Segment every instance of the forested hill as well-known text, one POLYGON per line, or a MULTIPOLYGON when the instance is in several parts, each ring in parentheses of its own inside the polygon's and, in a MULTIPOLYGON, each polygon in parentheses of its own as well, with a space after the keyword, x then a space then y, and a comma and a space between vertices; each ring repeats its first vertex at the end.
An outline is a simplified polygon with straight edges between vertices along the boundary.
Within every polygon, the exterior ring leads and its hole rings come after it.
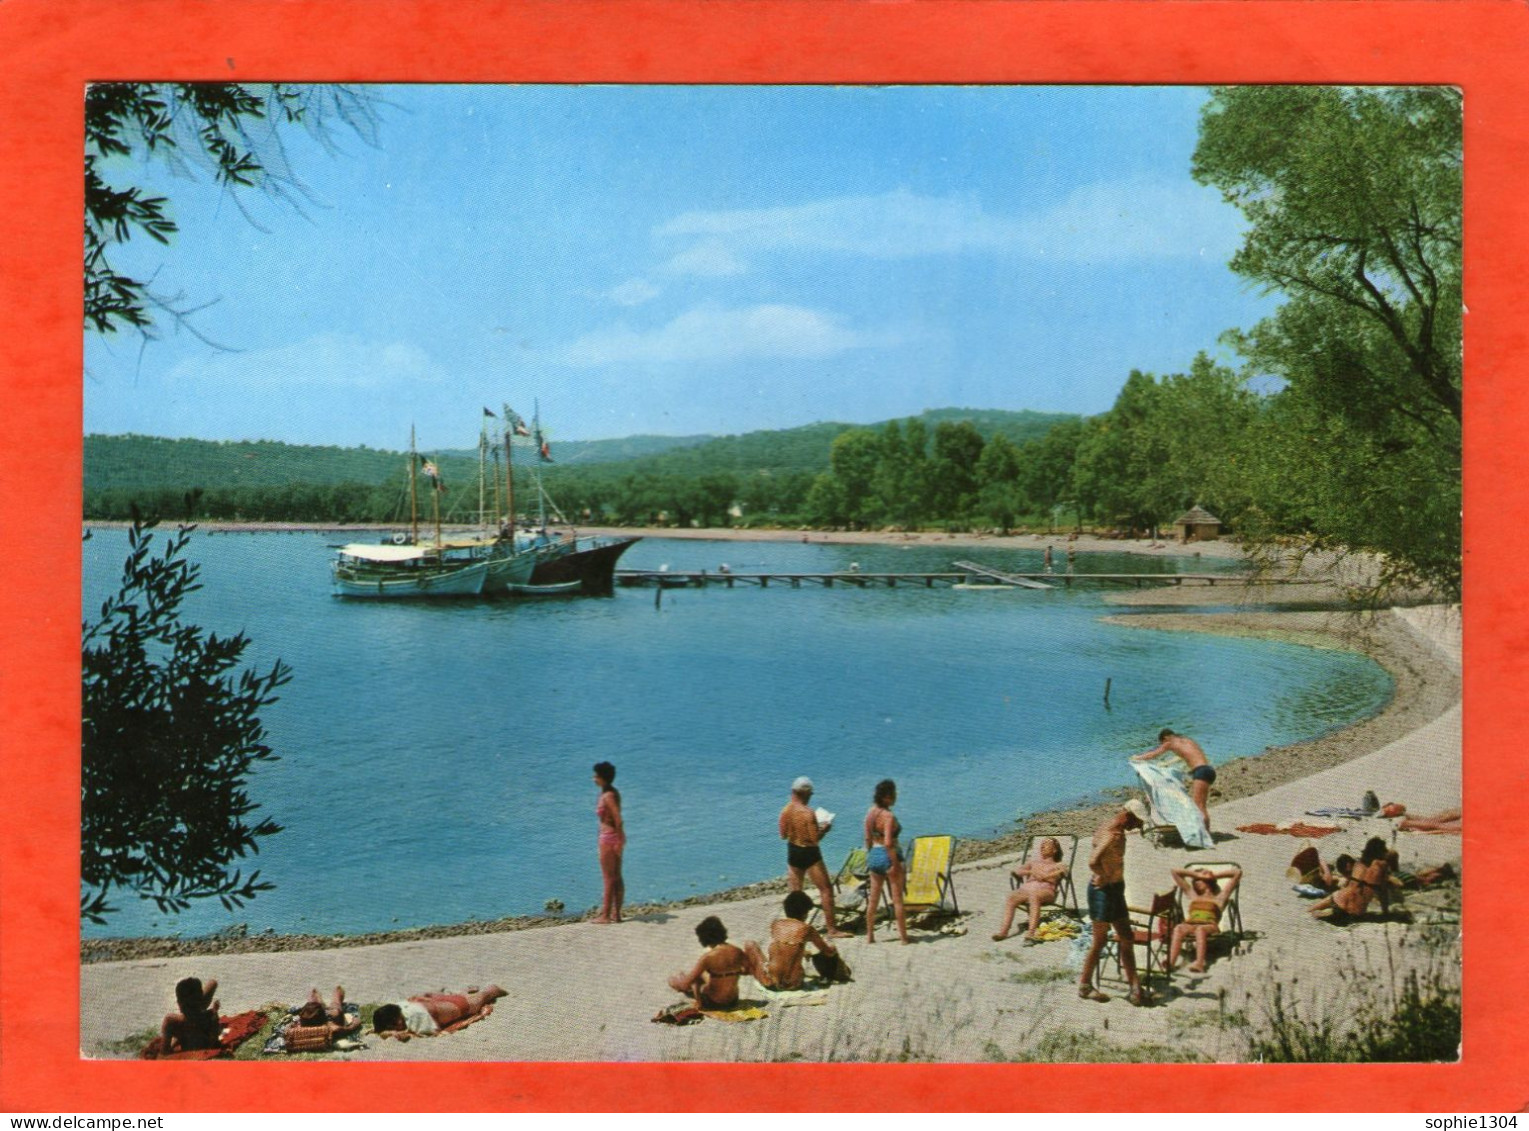
MULTIPOLYGON (((406 453, 364 447, 302 446, 270 441, 210 441, 129 435, 88 435, 84 441, 84 486, 86 493, 146 489, 185 490, 352 484, 378 485, 403 479, 406 453)), ((552 455, 557 467, 628 463, 636 470, 699 475, 713 472, 792 471, 817 472, 828 469, 832 440, 855 427, 881 428, 885 423, 867 426, 823 422, 787 430, 761 431, 723 437, 636 436, 598 441, 552 441, 552 455)), ((1040 438, 1057 422, 1076 418, 1067 414, 948 408, 927 411, 918 416, 931 430, 942 421, 968 421, 986 437, 1001 433, 1017 445, 1040 438)), ((436 459, 448 484, 477 479, 477 453, 459 450, 424 452, 436 459)), ((529 441, 517 449, 517 464, 531 457, 529 441)))

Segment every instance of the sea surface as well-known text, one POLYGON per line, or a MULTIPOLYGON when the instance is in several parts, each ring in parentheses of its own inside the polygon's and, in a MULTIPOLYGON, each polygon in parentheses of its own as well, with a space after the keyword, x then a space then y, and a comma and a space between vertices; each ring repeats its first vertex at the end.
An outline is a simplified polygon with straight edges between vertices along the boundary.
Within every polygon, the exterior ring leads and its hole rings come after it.
MULTIPOLYGON (((188 547, 204 586, 186 601, 186 620, 221 634, 248 633, 247 664, 264 670, 279 656, 294 676, 262 717, 280 761, 257 767, 249 788, 260 809, 286 827, 249 862, 277 887, 232 913, 212 901, 174 918, 128 896, 106 926, 85 926, 86 936, 197 935, 247 925, 249 931, 352 933, 539 913, 554 898, 575 914, 599 902, 593 762, 614 762, 629 836, 625 860, 628 903, 685 897, 784 874, 776 817, 797 774, 814 779, 817 803, 840 815, 823 848, 833 867, 855 843, 876 781, 895 778, 904 833, 990 837, 1026 814, 1136 782, 1125 758, 1150 747, 1164 725, 1194 735, 1217 761, 1339 729, 1382 708, 1393 692, 1390 677, 1372 660, 1341 651, 1191 633, 1136 630, 1099 623, 1110 612, 1095 586, 982 593, 940 587, 620 589, 607 598, 406 603, 347 601, 331 596, 328 569, 336 536, 319 533, 196 533, 188 547)), ((622 567, 751 571, 948 571, 958 557, 1019 571, 1040 571, 1041 550, 646 540, 627 551, 622 567)), ((83 546, 85 616, 115 591, 128 544, 124 530, 96 530, 83 546)), ((1225 562, 1143 555, 1079 554, 1078 572, 1219 571, 1225 562)))

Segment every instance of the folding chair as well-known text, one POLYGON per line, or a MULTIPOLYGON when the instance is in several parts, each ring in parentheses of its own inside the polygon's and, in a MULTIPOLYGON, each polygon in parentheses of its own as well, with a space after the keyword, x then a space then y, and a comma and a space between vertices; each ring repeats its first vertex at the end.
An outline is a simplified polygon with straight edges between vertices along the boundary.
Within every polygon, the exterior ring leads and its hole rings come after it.
MULTIPOLYGON (((1127 906, 1134 949, 1145 953, 1145 963, 1138 963, 1138 976, 1144 987, 1159 973, 1166 982, 1172 980, 1166 964, 1173 927, 1180 921, 1178 890, 1174 889, 1154 894, 1147 908, 1127 906)), ((1096 968, 1096 979, 1102 980, 1105 959, 1113 957, 1118 981, 1125 981, 1124 964, 1117 937, 1112 927, 1105 950, 1096 968)))
MULTIPOLYGON (((836 908, 850 909, 865 904, 868 893, 867 849, 863 846, 850 849, 840 868, 831 878, 836 908), (857 895, 859 900, 840 899, 846 893, 857 895)), ((808 917, 808 923, 813 922, 821 912, 821 905, 816 905, 808 917)))
POLYGON ((956 838, 948 835, 914 837, 910 851, 904 895, 904 906, 907 913, 936 910, 960 914, 951 872, 956 838))
MULTIPOLYGON (((1082 916, 1073 879, 1074 861, 1081 839, 1073 834, 1040 832, 1030 834, 1026 839, 1021 857, 1021 863, 1033 860, 1039 843, 1048 837, 1056 840, 1063 845, 1063 862, 1066 866, 1066 871, 1056 884, 1056 901, 1051 906, 1074 918, 1082 916)), ((1011 890, 1018 888, 1023 882, 1011 873, 1010 878, 1011 890)))

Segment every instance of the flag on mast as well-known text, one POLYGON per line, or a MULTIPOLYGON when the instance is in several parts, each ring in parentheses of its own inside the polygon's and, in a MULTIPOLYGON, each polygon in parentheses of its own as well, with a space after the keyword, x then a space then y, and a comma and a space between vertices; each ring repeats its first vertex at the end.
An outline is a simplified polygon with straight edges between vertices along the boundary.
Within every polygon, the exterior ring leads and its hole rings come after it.
POLYGON ((433 481, 434 490, 445 491, 445 486, 436 464, 421 453, 420 458, 422 464, 421 469, 422 473, 433 481))
POLYGON ((483 409, 483 413, 485 416, 497 419, 498 418, 494 412, 485 406, 483 409))

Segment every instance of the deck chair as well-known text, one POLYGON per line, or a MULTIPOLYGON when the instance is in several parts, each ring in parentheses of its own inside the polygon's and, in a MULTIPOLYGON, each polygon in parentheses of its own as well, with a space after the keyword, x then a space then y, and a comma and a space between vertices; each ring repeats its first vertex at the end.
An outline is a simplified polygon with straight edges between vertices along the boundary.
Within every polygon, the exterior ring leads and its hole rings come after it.
MULTIPOLYGON (((1180 921, 1178 889, 1174 889, 1154 894, 1148 907, 1128 906, 1129 917, 1134 949, 1138 958, 1138 976, 1143 986, 1147 987, 1156 975, 1166 981, 1172 980, 1166 964, 1173 927, 1180 921)), ((1118 940, 1112 929, 1104 951, 1095 970, 1096 980, 1103 980, 1103 969, 1112 958, 1117 981, 1125 981, 1124 964, 1118 940)))
POLYGON ((904 894, 904 907, 908 914, 933 910, 960 914, 951 873, 956 839, 950 835, 918 836, 912 841, 907 868, 907 879, 904 894))
MULTIPOLYGON (((868 880, 867 849, 862 846, 850 849, 840 869, 831 878, 836 908, 848 911, 863 909, 868 897, 868 880)), ((820 905, 816 905, 808 917, 808 923, 815 923, 822 910, 820 905)), ((883 890, 883 903, 890 908, 889 895, 883 890)))
MULTIPOLYGON (((1021 863, 1032 859, 1039 843, 1048 837, 1056 839, 1063 845, 1063 858, 1067 871, 1057 883, 1056 902, 1051 906, 1076 919, 1082 915, 1072 875, 1080 838, 1074 834, 1038 832, 1028 835, 1020 859, 1021 863)), ((1011 890, 1019 888, 1021 881, 1011 873, 1010 878, 1011 890)))
MULTIPOLYGON (((1239 950, 1245 932, 1240 907, 1240 898, 1243 886, 1240 884, 1232 891, 1222 916, 1221 928, 1217 935, 1212 937, 1212 945, 1219 939, 1228 939, 1234 953, 1239 950)), ((1185 863, 1184 868, 1202 868, 1214 871, 1219 871, 1234 868, 1241 870, 1241 866, 1233 861, 1203 861, 1195 859, 1185 863)), ((1183 912, 1182 890, 1178 890, 1180 918, 1183 912)))

